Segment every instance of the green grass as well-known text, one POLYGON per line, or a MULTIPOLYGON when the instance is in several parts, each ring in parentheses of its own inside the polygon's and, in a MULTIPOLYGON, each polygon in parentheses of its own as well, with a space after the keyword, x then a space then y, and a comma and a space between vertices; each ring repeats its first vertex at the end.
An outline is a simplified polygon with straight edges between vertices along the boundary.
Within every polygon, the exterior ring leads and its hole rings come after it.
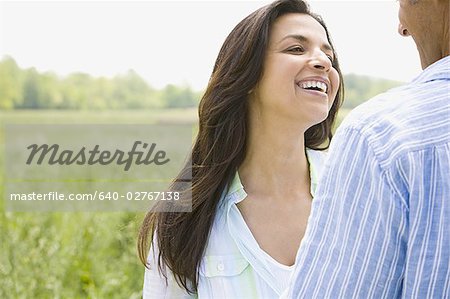
POLYGON ((0 170, 0 242, 0 298, 138 298, 142 297, 143 268, 136 255, 136 238, 138 229, 144 214, 127 212, 71 212, 6 212, 4 208, 4 188, 3 153, 4 143, 3 128, 6 123, 52 124, 73 123, 107 123, 140 124, 163 123, 196 123, 196 109, 178 109, 176 110, 138 111, 91 112, 67 111, 0 111, 0 170))
MULTIPOLYGON (((116 212, 112 213, 100 212, 69 213, 53 212, 5 212, 3 194, 5 173, 0 171, 0 267, 0 298, 138 298, 142 297, 143 267, 138 260, 135 247, 137 232, 144 213, 116 212)), ((197 121, 197 109, 180 110, 92 112, 66 111, 0 111, 0 169, 3 169, 4 161, 3 151, 4 143, 3 128, 6 123, 45 123, 50 124, 73 123, 110 123, 137 124, 178 122, 191 124, 197 121)), ((348 111, 343 110, 339 117, 339 122, 348 111)))

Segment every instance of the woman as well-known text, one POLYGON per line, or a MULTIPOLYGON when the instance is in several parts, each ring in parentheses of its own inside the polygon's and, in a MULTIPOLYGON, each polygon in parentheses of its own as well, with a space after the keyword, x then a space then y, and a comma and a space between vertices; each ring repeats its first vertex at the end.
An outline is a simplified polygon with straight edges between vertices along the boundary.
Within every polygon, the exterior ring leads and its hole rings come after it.
POLYGON ((304 2, 297 0, 280 0, 259 9, 240 22, 226 39, 218 56, 213 73, 199 108, 199 131, 192 151, 192 160, 180 174, 179 179, 192 168, 192 213, 148 213, 140 231, 138 247, 141 260, 147 265, 144 287, 144 298, 276 298, 284 291, 294 264, 296 253, 305 230, 315 186, 323 157, 320 151, 327 148, 327 142, 332 138, 331 128, 342 99, 342 78, 336 57, 326 27, 319 17, 311 13, 304 2), (153 240, 150 252, 147 257, 147 240, 153 240))

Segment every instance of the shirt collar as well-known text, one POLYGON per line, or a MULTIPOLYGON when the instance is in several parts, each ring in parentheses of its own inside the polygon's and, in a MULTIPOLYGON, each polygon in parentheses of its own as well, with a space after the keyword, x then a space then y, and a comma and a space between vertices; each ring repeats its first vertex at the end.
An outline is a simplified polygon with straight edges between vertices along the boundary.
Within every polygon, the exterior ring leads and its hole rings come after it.
POLYGON ((226 196, 226 198, 228 198, 230 202, 234 203, 238 203, 243 200, 247 197, 247 194, 241 182, 238 171, 236 171, 236 173, 230 185, 229 191, 228 192, 226 196))
POLYGON ((430 65, 422 71, 422 73, 418 75, 415 79, 412 80, 412 83, 421 83, 442 79, 449 79, 450 77, 450 56, 446 56, 437 61, 430 65))
POLYGON ((322 158, 320 157, 316 157, 318 153, 315 151, 311 149, 307 148, 306 153, 309 165, 310 178, 311 182, 311 186, 310 191, 312 196, 315 196, 315 191, 318 183, 319 177, 318 170, 316 166, 318 167, 320 163, 324 162, 318 160, 322 158))

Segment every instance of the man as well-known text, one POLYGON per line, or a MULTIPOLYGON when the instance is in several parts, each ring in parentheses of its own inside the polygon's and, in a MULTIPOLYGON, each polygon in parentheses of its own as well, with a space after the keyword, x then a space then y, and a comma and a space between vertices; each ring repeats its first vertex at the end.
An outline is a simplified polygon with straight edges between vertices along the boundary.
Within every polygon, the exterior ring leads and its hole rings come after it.
POLYGON ((424 71, 410 83, 380 95, 357 108, 351 113, 338 130, 330 148, 329 159, 323 170, 323 176, 315 197, 306 233, 297 256, 297 265, 287 295, 291 298, 450 298, 450 107, 449 0, 399 0, 399 33, 403 36, 412 36, 417 46, 424 71))

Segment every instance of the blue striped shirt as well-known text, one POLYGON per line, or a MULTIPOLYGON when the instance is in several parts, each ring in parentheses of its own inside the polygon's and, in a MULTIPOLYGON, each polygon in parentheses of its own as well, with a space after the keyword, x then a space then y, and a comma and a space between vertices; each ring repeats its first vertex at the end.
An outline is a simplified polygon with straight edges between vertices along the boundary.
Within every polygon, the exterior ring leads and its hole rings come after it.
POLYGON ((429 66, 411 83, 389 91, 376 97, 352 111, 338 130, 330 148, 329 159, 324 166, 322 179, 319 183, 305 235, 300 247, 290 288, 285 294, 291 298, 450 298, 450 55, 429 66))

